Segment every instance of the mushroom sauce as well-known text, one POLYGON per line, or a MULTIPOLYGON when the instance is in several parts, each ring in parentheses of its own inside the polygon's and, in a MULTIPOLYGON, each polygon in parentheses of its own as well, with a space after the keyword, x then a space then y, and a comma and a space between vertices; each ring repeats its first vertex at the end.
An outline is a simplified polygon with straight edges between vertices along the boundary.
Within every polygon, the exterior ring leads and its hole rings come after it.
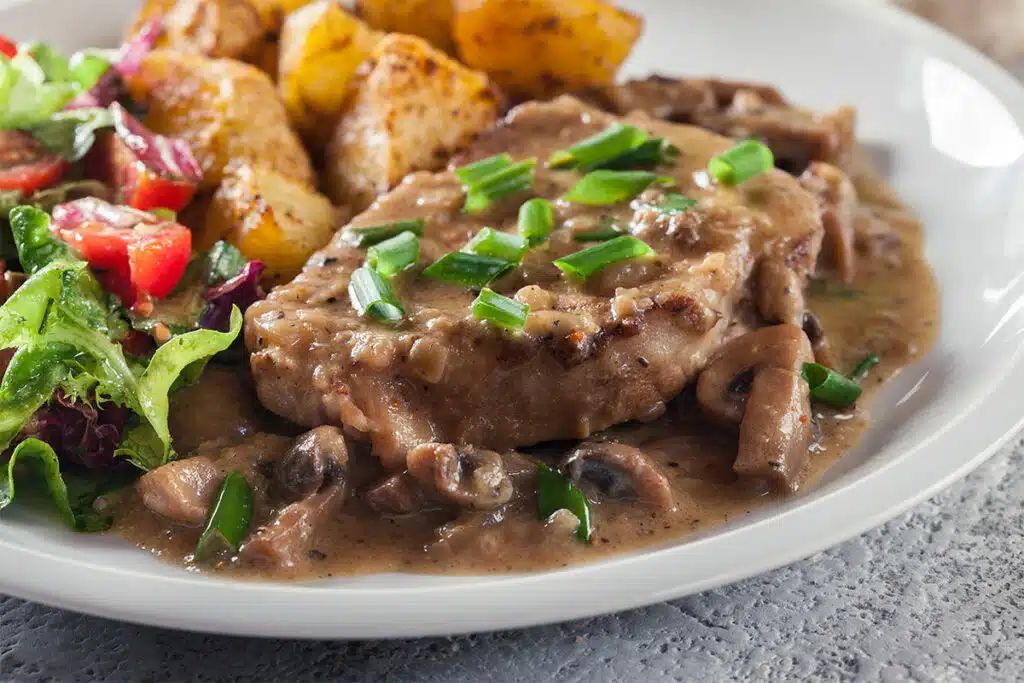
MULTIPOLYGON (((310 548, 296 561, 270 567, 230 561, 223 562, 214 569, 247 578, 308 579, 376 572, 479 573, 531 571, 594 561, 610 555, 673 544, 699 531, 739 520, 759 506, 775 504, 785 495, 738 478, 732 467, 737 451, 737 430, 710 424, 700 411, 692 387, 668 405, 666 414, 647 424, 630 423, 607 430, 603 438, 636 447, 656 462, 670 483, 675 503, 669 510, 612 498, 592 499, 594 534, 591 544, 582 543, 572 534, 576 519, 558 514, 543 522, 538 517, 535 491, 537 472, 530 458, 567 452, 575 444, 551 443, 506 456, 506 468, 516 486, 512 501, 493 511, 456 511, 437 509, 406 515, 382 515, 370 508, 361 492, 386 474, 366 447, 349 439, 348 482, 354 493, 315 531, 310 548)), ((815 439, 799 488, 811 487, 825 470, 856 445, 868 422, 870 397, 893 375, 928 352, 938 331, 938 297, 935 282, 924 259, 921 225, 860 156, 850 171, 860 201, 855 227, 858 259, 855 279, 849 285, 826 279, 811 281, 807 303, 826 329, 836 367, 849 371, 870 352, 882 359, 863 382, 864 393, 853 409, 841 412, 814 405, 815 439)), ((183 453, 213 439, 237 437, 261 431, 293 436, 301 431, 270 415, 257 404, 248 371, 222 367, 209 370, 198 384, 178 394, 172 408, 171 425, 175 443, 183 453)), ((115 531, 171 562, 195 566, 192 556, 201 530, 196 526, 174 525, 147 509, 133 490, 107 498, 115 511, 115 531)))

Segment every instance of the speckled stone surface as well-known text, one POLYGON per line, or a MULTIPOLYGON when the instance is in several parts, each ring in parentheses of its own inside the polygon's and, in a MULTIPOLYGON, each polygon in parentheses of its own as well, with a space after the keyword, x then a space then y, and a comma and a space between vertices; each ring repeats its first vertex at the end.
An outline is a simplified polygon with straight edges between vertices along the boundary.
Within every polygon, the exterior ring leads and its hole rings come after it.
POLYGON ((132 626, 55 610, 9 598, 0 601, 0 680, 34 683, 186 681, 279 682, 512 683, 634 681, 935 681, 944 683, 1024 680, 1024 441, 1019 439, 959 484, 886 526, 794 565, 742 583, 654 607, 561 625, 477 636, 409 641, 321 643, 217 637, 132 626))
MULTIPOLYGON (((969 683, 1024 681, 1024 439, 1018 439, 961 483, 879 529, 789 567, 732 586, 640 610, 549 627, 465 637, 409 641, 324 643, 215 637, 120 624, 0 597, 0 682, 48 683, 265 682, 511 683, 635 681, 855 681, 969 683)), ((1016 72, 1024 77, 1024 63, 1017 63, 1016 72)))

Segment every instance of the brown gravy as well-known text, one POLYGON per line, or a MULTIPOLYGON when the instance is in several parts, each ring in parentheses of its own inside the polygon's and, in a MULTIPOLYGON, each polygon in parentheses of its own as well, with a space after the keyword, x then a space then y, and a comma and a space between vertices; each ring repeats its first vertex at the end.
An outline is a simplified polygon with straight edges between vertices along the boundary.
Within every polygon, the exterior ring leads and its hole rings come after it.
MULTIPOLYGON (((562 530, 538 522, 532 493, 509 505, 499 514, 472 513, 453 520, 439 512, 402 518, 385 518, 368 509, 358 496, 350 497, 341 513, 319 534, 306 562, 270 573, 228 564, 217 569, 240 577, 266 579, 307 579, 391 571, 457 574, 532 571, 594 561, 610 555, 678 542, 693 533, 730 522, 779 497, 740 483, 730 468, 736 451, 736 435, 707 425, 688 391, 670 406, 667 415, 650 424, 621 426, 611 430, 617 440, 639 446, 658 461, 670 478, 679 506, 674 512, 659 512, 635 503, 605 502, 592 505, 597 538, 587 546, 562 530)), ((829 466, 854 447, 868 422, 867 406, 878 388, 905 366, 921 358, 934 343, 938 327, 938 291, 924 256, 921 226, 880 179, 863 164, 855 179, 861 202, 857 241, 864 250, 882 242, 885 255, 859 259, 856 280, 849 288, 826 284, 810 289, 810 308, 820 317, 841 368, 852 368, 870 351, 883 359, 864 382, 865 396, 851 414, 820 413, 821 441, 813 453, 803 486, 811 486, 829 466)), ((176 442, 194 443, 232 424, 236 430, 281 429, 256 404, 246 378, 216 370, 175 400, 172 422, 176 442)), ((173 563, 190 564, 199 530, 180 527, 173 528, 144 507, 129 493, 117 508, 116 532, 173 563)))

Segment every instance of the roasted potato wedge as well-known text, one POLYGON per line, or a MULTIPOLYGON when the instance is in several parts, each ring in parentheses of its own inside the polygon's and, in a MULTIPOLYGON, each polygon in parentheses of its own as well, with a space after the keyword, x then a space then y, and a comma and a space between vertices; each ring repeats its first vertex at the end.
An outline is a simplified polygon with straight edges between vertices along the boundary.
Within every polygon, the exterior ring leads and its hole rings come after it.
POLYGON ((247 61, 256 58, 261 51, 266 32, 255 7, 247 0, 146 0, 128 34, 133 35, 148 21, 159 15, 163 17, 163 32, 157 43, 157 47, 167 47, 186 52, 193 52, 212 57, 237 59, 247 61))
POLYGON ((146 56, 139 73, 127 80, 132 97, 148 108, 144 123, 155 132, 182 138, 189 143, 204 172, 202 188, 214 188, 221 184, 226 166, 239 159, 246 159, 266 166, 278 173, 313 187, 316 180, 310 161, 298 138, 288 125, 287 115, 270 78, 256 67, 225 59, 212 59, 199 55, 159 49, 146 56))
POLYGON ((455 0, 454 37, 462 60, 469 66, 486 72, 511 95, 518 98, 541 98, 564 92, 613 82, 617 70, 629 54, 642 29, 642 19, 601 0, 455 0))
POLYGON ((382 36, 342 8, 336 0, 320 0, 298 10, 287 18, 281 36, 281 55, 278 79, 281 96, 294 126, 314 147, 326 145, 350 94, 349 84, 360 65, 367 59, 382 36))
POLYGON ((433 45, 451 54, 455 54, 453 34, 454 5, 452 0, 356 0, 355 9, 357 15, 376 30, 414 35, 424 38, 433 45))
POLYGON ((268 167, 243 162, 232 165, 226 174, 224 181, 211 200, 202 232, 201 242, 208 245, 222 238, 236 245, 248 259, 257 259, 265 262, 267 278, 276 282, 289 280, 297 274, 310 255, 329 241, 344 217, 327 199, 307 186, 280 174, 268 167))
POLYGON ((336 203, 349 205, 356 209, 364 208, 378 195, 393 187, 409 173, 421 170, 435 170, 443 167, 448 158, 496 120, 502 107, 501 97, 484 74, 466 68, 420 38, 393 33, 381 41, 367 65, 351 104, 339 123, 328 150, 326 185, 336 203))
POLYGON ((305 5, 309 4, 311 0, 249 0, 257 12, 266 30, 272 34, 277 34, 281 29, 287 16, 305 5))

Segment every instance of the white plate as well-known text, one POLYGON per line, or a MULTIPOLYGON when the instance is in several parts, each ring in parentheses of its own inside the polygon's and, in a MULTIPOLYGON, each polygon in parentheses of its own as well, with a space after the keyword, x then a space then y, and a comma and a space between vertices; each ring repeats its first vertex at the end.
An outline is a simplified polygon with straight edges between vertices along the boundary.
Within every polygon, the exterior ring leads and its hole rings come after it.
MULTIPOLYGON (((960 477, 983 460, 1018 427, 1024 415, 1024 373, 1019 362, 1024 315, 1024 92, 1011 76, 945 34, 895 10, 866 1, 812 0, 634 0, 622 3, 647 14, 647 31, 629 65, 629 73, 713 74, 771 81, 797 101, 821 108, 850 102, 860 107, 860 138, 888 152, 890 178, 926 223, 928 254, 943 292, 941 341, 927 359, 899 375, 875 403, 875 422, 859 448, 832 470, 818 489, 689 543, 562 571, 528 575, 458 578, 381 575, 300 585, 237 583, 186 573, 111 537, 77 535, 39 522, 20 509, 0 520, 0 589, 10 594, 83 612, 158 625, 226 633, 289 637, 400 637, 518 627, 626 609, 700 591, 793 562, 880 524, 960 477)), ((114 43, 136 0, 41 0, 17 3, 0 1, 0 28, 17 39, 39 38, 70 47, 114 43)))

